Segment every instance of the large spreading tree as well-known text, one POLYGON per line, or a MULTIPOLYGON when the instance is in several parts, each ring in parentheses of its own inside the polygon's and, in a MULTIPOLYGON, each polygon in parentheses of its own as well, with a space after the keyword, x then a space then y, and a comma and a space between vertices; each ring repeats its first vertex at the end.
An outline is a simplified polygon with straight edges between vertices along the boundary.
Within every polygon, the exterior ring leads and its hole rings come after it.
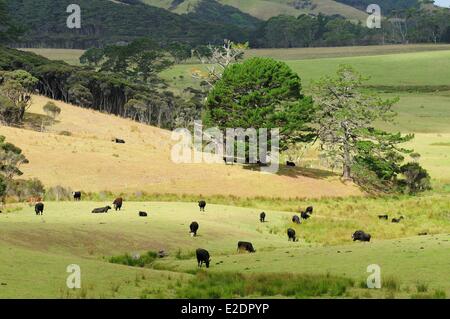
POLYGON ((415 137, 411 134, 405 135, 387 132, 377 128, 376 123, 383 121, 392 121, 396 114, 393 110, 393 106, 399 99, 383 99, 376 95, 365 91, 363 85, 365 80, 362 75, 349 66, 340 66, 336 77, 325 77, 314 86, 315 112, 315 120, 318 140, 322 150, 330 160, 341 165, 343 178, 353 180, 367 189, 373 188, 378 190, 387 191, 392 190, 399 185, 397 178, 400 174, 405 174, 405 167, 401 166, 407 154, 412 152, 401 145, 415 137))
POLYGON ((284 63, 270 58, 252 58, 243 62, 229 65, 224 71, 222 76, 216 83, 208 95, 204 117, 205 125, 211 127, 215 126, 223 130, 227 128, 258 129, 265 128, 269 130, 275 128, 280 128, 280 149, 286 149, 291 142, 309 141, 313 138, 311 129, 308 125, 312 118, 313 107, 311 98, 303 95, 300 77, 284 63))

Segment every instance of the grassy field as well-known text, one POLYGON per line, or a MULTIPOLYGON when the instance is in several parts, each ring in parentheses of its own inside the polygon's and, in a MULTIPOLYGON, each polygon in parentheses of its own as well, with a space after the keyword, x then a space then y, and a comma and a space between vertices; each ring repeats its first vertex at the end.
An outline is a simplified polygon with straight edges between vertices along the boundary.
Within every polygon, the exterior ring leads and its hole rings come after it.
POLYGON ((79 59, 84 52, 84 50, 70 49, 51 49, 41 48, 43 49, 36 48, 31 49, 21 49, 21 50, 35 53, 43 56, 49 59, 54 60, 61 60, 73 65, 80 65, 79 59))
MULTIPOLYGON (((239 165, 211 164, 176 164, 171 159, 172 142, 171 132, 117 117, 77 107, 59 102, 55 102, 62 110, 56 124, 46 128, 45 132, 0 126, 0 134, 6 136, 7 140, 21 147, 31 163, 22 167, 25 177, 36 177, 42 180, 47 187, 60 185, 75 190, 98 192, 107 190, 117 192, 143 192, 204 195, 230 195, 244 197, 264 196, 273 197, 312 197, 360 195, 359 189, 351 185, 344 185, 337 176, 327 171, 301 168, 289 169, 283 166, 278 174, 262 174, 258 171, 246 169, 239 165), (110 141, 113 137, 123 138, 127 143, 121 146, 110 141), (70 136, 61 135, 61 132, 69 132, 70 136)), ((43 97, 35 96, 27 118, 39 127, 44 115, 42 107, 49 100, 43 97)))
MULTIPOLYGON (((421 198, 379 199, 348 199, 336 201, 295 202, 300 208, 314 203, 315 211, 311 219, 298 226, 291 224, 292 211, 267 210, 267 223, 259 223, 259 209, 217 205, 208 205, 205 213, 199 213, 196 203, 126 202, 122 211, 101 215, 90 214, 92 208, 102 206, 109 202, 47 202, 43 216, 36 216, 31 206, 19 205, 0 215, 0 275, 0 297, 67 297, 92 298, 131 297, 173 297, 181 293, 176 289, 188 286, 196 271, 195 248, 202 247, 208 249, 212 256, 211 273, 226 275, 232 273, 255 274, 262 273, 273 274, 336 276, 353 280, 347 297, 389 294, 409 298, 416 290, 417 285, 426 284, 430 292, 438 290, 450 293, 450 283, 442 279, 449 276, 448 258, 450 222, 450 202, 448 197, 435 195, 421 198), (108 257, 164 250, 168 256, 142 268, 122 266, 108 263, 108 257), (360 282, 366 278, 366 267, 373 263, 381 265, 383 277, 397 283, 400 287, 393 291, 387 288, 377 292, 359 289, 360 282), (70 291, 65 288, 66 268, 70 264, 81 265, 83 290, 70 291), (370 244, 352 243, 350 236, 357 227, 372 233, 373 240, 370 244), (254 254, 237 254, 236 243, 240 240, 250 240, 258 251, 254 254), (377 215, 384 212, 394 216, 405 215, 404 223, 398 224, 378 220, 377 215), (288 227, 296 227, 300 242, 288 242, 285 232, 288 227), (189 237, 189 223, 195 219, 200 225, 198 237, 189 237), (149 214, 148 219, 137 217, 138 210, 146 210, 149 214), (418 237, 417 233, 426 231, 430 235, 418 237)), ((268 290, 265 296, 273 296, 268 290)))
MULTIPOLYGON (((422 155, 419 161, 431 174, 435 189, 417 197, 391 196, 376 198, 364 197, 354 186, 343 184, 336 175, 322 168, 315 147, 308 148, 297 169, 282 168, 278 175, 265 175, 235 166, 197 164, 176 165, 170 161, 170 132, 116 117, 56 102, 63 109, 58 121, 43 132, 0 126, 0 134, 23 149, 31 163, 22 167, 26 177, 38 177, 48 186, 62 185, 76 190, 91 191, 95 201, 69 202, 46 201, 45 216, 35 216, 33 208, 23 204, 8 204, 0 216, 0 298, 176 298, 265 297, 285 298, 332 297, 349 298, 449 298, 450 198, 450 132, 449 119, 450 79, 447 73, 450 51, 447 47, 439 47, 394 46, 356 49, 361 56, 354 56, 345 48, 250 51, 248 55, 273 55, 284 59, 302 78, 307 92, 312 81, 332 72, 342 63, 350 64, 371 78, 369 84, 384 97, 400 96, 400 102, 395 106, 398 116, 393 124, 378 124, 388 130, 415 133, 415 139, 407 145, 422 155), (161 250, 167 251, 168 257, 151 260, 142 268, 110 263, 111 256, 117 261, 133 260, 125 257, 161 250), (369 264, 379 264, 382 272, 382 290, 365 289, 366 269, 369 264), (66 266, 77 263, 82 268, 82 290, 66 289, 66 266), (123 212, 95 215, 90 213, 91 209, 111 203, 113 197, 122 193, 126 199, 123 212), (198 247, 207 248, 213 257, 209 270, 198 272, 194 252, 198 247), (315 206, 312 218, 300 225, 292 225, 292 214, 309 205, 315 206), (359 228, 373 235, 371 243, 352 243, 351 234, 359 228), (257 250, 256 254, 240 254, 235 251, 238 240, 251 241, 257 250), (199 237, 189 237, 188 225, 194 220, 200 223, 199 237), (286 232, 287 227, 295 228, 300 239, 297 243, 288 242, 286 232), (378 220, 380 214, 406 218, 399 224, 378 220), (206 213, 200 213, 195 201, 201 197, 207 198, 208 204, 206 213), (257 217, 263 209, 267 214, 267 222, 262 225, 257 217), (125 146, 111 143, 113 137, 125 138, 125 146), (136 213, 142 210, 149 212, 149 218, 139 218, 136 213), (70 136, 60 135, 64 131, 70 132, 70 136)), ((191 69, 199 66, 195 64, 177 65, 163 74, 176 91, 195 84, 190 75, 191 69)), ((35 95, 27 117, 27 125, 39 127, 43 117, 42 106, 49 100, 35 95)), ((52 57, 75 61, 78 52, 60 51, 52 57)))
MULTIPOLYGON (((365 76, 369 78, 368 85, 379 86, 393 86, 398 87, 421 86, 441 86, 450 85, 450 79, 446 71, 450 66, 450 50, 437 50, 433 51, 400 53, 396 54, 385 54, 365 56, 342 57, 313 59, 288 60, 284 61, 301 77, 303 83, 306 87, 310 85, 312 81, 318 81, 321 77, 335 73, 339 66, 344 64, 351 65, 365 76)), ((171 69, 163 72, 163 77, 171 82, 175 79, 174 84, 176 88, 184 87, 196 84, 191 75, 193 69, 206 69, 202 64, 184 64, 182 65, 176 65, 171 69)), ((336 52, 337 56, 341 53, 336 52)))

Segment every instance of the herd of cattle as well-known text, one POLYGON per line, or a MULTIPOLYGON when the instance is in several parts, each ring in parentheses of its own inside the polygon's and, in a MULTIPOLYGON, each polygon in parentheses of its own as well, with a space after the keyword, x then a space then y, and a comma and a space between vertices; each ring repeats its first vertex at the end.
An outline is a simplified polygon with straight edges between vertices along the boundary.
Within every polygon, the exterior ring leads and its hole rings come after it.
MULTIPOLYGON (((198 266, 202 267, 204 263, 208 269, 211 260, 209 252, 204 249, 200 248, 196 250, 198 266)), ((314 210, 313 206, 309 206, 304 211, 300 211, 300 216, 296 215, 292 216, 292 222, 296 224, 301 224, 303 220, 308 220, 312 215, 314 210)), ((371 235, 361 230, 357 230, 352 236, 353 241, 370 242, 371 235)), ((252 253, 256 252, 252 243, 243 241, 238 241, 237 251, 246 251, 252 253)), ((287 231, 288 241, 298 242, 294 228, 288 228, 287 231)), ((190 224, 190 233, 193 237, 197 236, 199 226, 198 222, 194 221, 190 224)), ((93 209, 91 213, 95 214, 106 213, 113 208, 109 205, 107 206, 93 209)), ((112 204, 116 211, 120 211, 123 204, 123 198, 119 197, 114 200, 112 204)), ((35 204, 35 209, 36 215, 43 215, 44 211, 44 205, 41 201, 35 204)), ((197 203, 201 212, 205 212, 206 205, 206 201, 202 200, 197 203)), ((81 201, 81 192, 73 192, 72 194, 75 201, 81 201)), ((266 212, 260 212, 260 222, 263 223, 266 221, 266 212)), ((400 217, 391 219, 392 223, 398 223, 405 218, 401 215, 400 217)), ((389 220, 389 215, 380 215, 377 217, 381 220, 389 220)), ((148 216, 147 212, 141 211, 137 214, 141 217, 146 217, 148 216)))

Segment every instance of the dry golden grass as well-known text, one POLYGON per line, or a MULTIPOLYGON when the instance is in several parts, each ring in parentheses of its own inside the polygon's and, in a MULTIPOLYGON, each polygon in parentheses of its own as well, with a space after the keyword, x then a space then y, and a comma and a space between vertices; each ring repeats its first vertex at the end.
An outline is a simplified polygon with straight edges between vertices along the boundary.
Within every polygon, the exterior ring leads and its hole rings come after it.
MULTIPOLYGON (((23 166, 24 178, 37 177, 48 187, 59 185, 77 190, 96 192, 106 190, 116 192, 128 192, 143 191, 155 193, 164 193, 202 195, 232 195, 242 197, 262 196, 287 198, 292 197, 312 198, 357 195, 362 194, 355 186, 342 184, 338 177, 319 170, 297 169, 282 169, 279 175, 266 174, 249 170, 237 165, 227 166, 223 164, 176 164, 171 161, 171 132, 113 116, 55 101, 62 111, 57 123, 48 128, 43 132, 0 126, 0 134, 6 136, 7 140, 22 148, 31 163, 23 166), (126 144, 116 144, 110 141, 114 137, 126 139, 126 144), (71 136, 58 135, 62 131, 70 132, 71 136)), ((42 107, 49 99, 35 95, 29 113, 43 114, 42 107)))

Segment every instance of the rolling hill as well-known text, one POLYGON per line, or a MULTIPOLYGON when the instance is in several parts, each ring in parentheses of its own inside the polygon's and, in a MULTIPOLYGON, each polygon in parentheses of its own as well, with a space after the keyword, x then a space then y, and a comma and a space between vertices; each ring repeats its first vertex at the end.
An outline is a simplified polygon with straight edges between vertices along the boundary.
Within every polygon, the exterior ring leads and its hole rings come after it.
MULTIPOLYGON (((47 187, 59 185, 86 191, 98 192, 107 190, 114 192, 142 192, 202 195, 233 195, 239 197, 253 197, 257 196, 276 197, 327 197, 355 195, 361 194, 356 187, 342 184, 337 176, 328 172, 312 169, 296 168, 292 169, 282 168, 276 176, 245 169, 239 165, 211 164, 176 164, 171 161, 171 132, 113 116, 55 101, 63 110, 57 122, 43 133, 37 131, 0 126, 0 134, 6 136, 7 140, 21 147, 30 161, 29 165, 23 166, 24 177, 38 177, 47 187), (112 137, 119 137, 126 140, 126 145, 118 145, 111 142, 112 137), (69 132, 71 136, 59 135, 64 131, 69 132)), ((42 107, 49 99, 35 95, 28 119, 34 119, 38 126, 43 116, 42 107)))
MULTIPOLYGON (((259 19, 266 20, 272 17, 283 14, 296 16, 303 13, 309 14, 310 13, 315 14, 322 13, 328 15, 332 15, 337 14, 353 20, 363 20, 367 16, 364 12, 348 5, 330 0, 319 0, 299 1, 295 5, 296 1, 288 0, 247 0, 243 1, 239 0, 217 0, 222 4, 234 7, 259 19)), ((198 9, 200 0, 140 0, 143 2, 150 5, 163 8, 179 14, 195 11, 198 9)))
POLYGON ((185 15, 179 15, 157 7, 147 5, 137 2, 130 4, 116 1, 100 0, 81 0, 76 3, 82 8, 82 29, 68 29, 66 22, 68 16, 66 12, 68 5, 73 3, 69 0, 64 0, 56 2, 49 0, 43 0, 37 7, 34 0, 27 0, 17 1, 7 0, 9 14, 26 32, 14 46, 21 47, 82 48, 86 48, 124 41, 130 41, 137 38, 148 37, 163 44, 178 41, 194 44, 222 43, 225 38, 241 42, 248 39, 250 30, 246 26, 254 24, 257 20, 253 17, 244 14, 236 15, 236 11, 228 18, 224 15, 221 22, 214 18, 209 20, 204 17, 195 16, 191 18, 185 15), (235 24, 226 22, 234 19, 240 22, 235 24))

